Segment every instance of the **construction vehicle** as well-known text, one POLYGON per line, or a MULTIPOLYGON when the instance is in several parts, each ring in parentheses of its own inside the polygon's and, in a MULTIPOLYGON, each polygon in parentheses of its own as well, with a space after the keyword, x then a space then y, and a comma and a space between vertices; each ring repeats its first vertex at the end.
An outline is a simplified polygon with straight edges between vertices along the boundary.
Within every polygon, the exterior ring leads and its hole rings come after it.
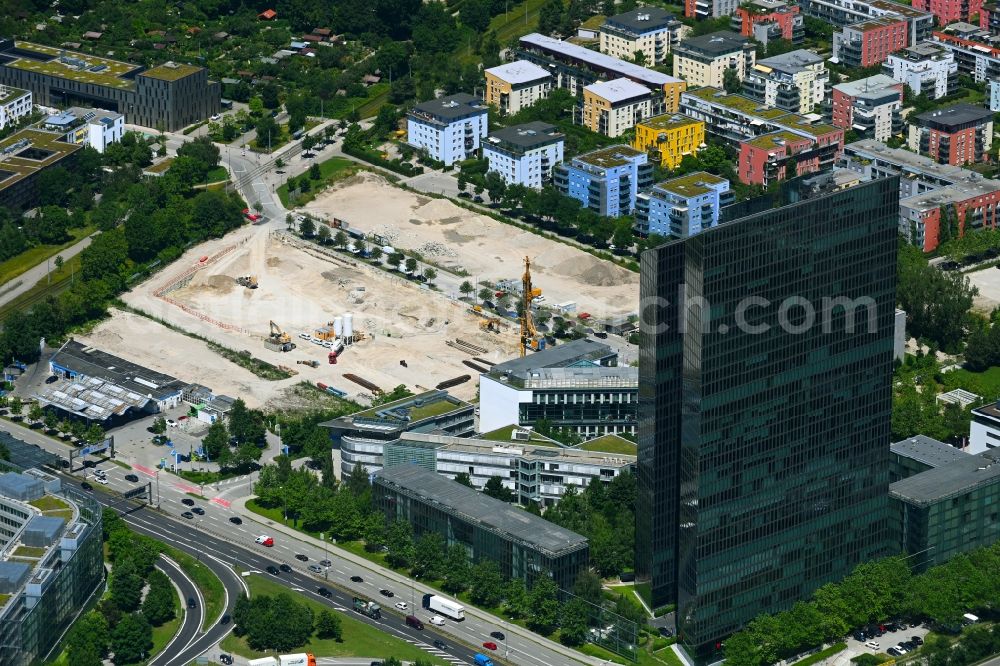
POLYGON ((270 329, 269 337, 264 341, 264 347, 272 351, 285 352, 291 351, 296 345, 291 340, 290 336, 286 333, 273 321, 269 321, 270 329))
POLYGON ((481 330, 494 333, 500 333, 500 326, 501 322, 499 318, 480 319, 479 325, 481 330))
POLYGON ((379 604, 361 597, 353 597, 353 606, 354 610, 367 616, 373 619, 381 619, 381 608, 379 604))
POLYGON ((258 282, 256 276, 250 275, 245 276, 241 276, 237 278, 237 283, 249 289, 258 289, 258 282))
POLYGON ((320 365, 318 361, 314 360, 298 360, 296 364, 306 365, 310 367, 316 368, 320 365))
POLYGON ((530 273, 530 257, 524 257, 525 270, 522 279, 522 311, 520 317, 520 357, 524 357, 528 348, 538 351, 544 349, 545 341, 538 333, 531 314, 531 302, 542 295, 541 289, 533 288, 530 273))
POLYGON ((328 354, 328 364, 336 364, 339 356, 343 351, 345 347, 343 340, 342 339, 336 341, 330 349, 332 350, 328 354))

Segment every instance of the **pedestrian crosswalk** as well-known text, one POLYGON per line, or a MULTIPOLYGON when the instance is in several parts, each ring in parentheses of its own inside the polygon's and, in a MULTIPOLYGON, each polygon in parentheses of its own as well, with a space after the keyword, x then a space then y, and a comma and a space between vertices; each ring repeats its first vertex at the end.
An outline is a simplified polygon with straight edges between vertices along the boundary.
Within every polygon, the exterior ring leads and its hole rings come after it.
POLYGON ((407 642, 420 648, 425 651, 430 653, 450 663, 458 665, 461 664, 465 664, 466 662, 446 652, 421 641, 408 638, 404 638, 407 642))

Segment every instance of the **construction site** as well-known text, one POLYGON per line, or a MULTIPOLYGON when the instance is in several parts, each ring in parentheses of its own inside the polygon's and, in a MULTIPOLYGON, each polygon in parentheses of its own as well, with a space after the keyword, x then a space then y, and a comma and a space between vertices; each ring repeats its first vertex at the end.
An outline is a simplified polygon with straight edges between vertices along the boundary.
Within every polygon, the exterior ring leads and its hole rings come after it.
POLYGON ((302 241, 288 233, 254 226, 193 248, 167 270, 122 296, 128 305, 174 327, 270 363, 294 375, 291 379, 264 381, 223 358, 205 345, 148 318, 118 311, 84 338, 92 344, 110 345, 125 358, 194 382, 215 386, 223 376, 251 406, 265 406, 289 386, 305 380, 334 394, 363 400, 403 384, 415 392, 445 385, 454 396, 467 400, 476 396, 477 373, 518 353, 519 334, 516 323, 486 320, 461 302, 344 255, 302 241))

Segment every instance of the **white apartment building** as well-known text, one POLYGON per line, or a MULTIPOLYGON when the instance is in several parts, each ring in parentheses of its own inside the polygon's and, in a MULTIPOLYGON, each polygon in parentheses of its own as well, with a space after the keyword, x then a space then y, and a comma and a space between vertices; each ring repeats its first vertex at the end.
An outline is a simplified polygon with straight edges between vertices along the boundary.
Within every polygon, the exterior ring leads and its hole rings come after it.
POLYGON ((937 99, 947 95, 956 82, 958 74, 958 65, 952 52, 936 43, 925 42, 908 48, 903 51, 890 54, 883 66, 884 73, 897 81, 908 85, 915 94, 923 94, 932 99, 937 99))
POLYGON ((486 86, 485 93, 486 104, 495 105, 501 114, 515 114, 521 110, 548 96, 552 88, 552 77, 547 70, 526 60, 520 60, 484 70, 486 86))
POLYGON ((124 133, 124 116, 120 113, 98 109, 72 107, 61 113, 47 117, 43 122, 44 129, 57 132, 63 135, 63 140, 69 143, 87 145, 101 153, 110 145, 120 141, 124 133))
POLYGON ((426 150, 430 157, 447 165, 473 157, 479 149, 488 131, 487 122, 488 108, 482 100, 464 93, 440 98, 416 105, 409 113, 407 119, 407 142, 418 150, 426 150))
POLYGON ((673 75, 686 81, 689 88, 698 87, 707 87, 724 88, 724 72, 732 68, 742 82, 755 65, 755 49, 747 38, 730 31, 720 31, 684 40, 674 49, 673 75))
POLYGON ((621 78, 610 81, 593 83, 583 88, 583 124, 592 130, 610 137, 617 137, 634 127, 636 123, 653 115, 653 93, 646 87, 626 78, 621 78))
POLYGON ((811 51, 800 49, 777 56, 760 60, 752 67, 743 83, 743 94, 770 108, 778 108, 800 114, 813 113, 815 107, 822 104, 830 75, 824 64, 824 59, 811 51))
POLYGON ((601 52, 625 60, 632 61, 637 53, 642 53, 644 66, 657 66, 664 63, 673 46, 678 43, 683 24, 667 11, 658 7, 647 6, 607 18, 600 30, 599 47, 601 52))
POLYGON ((532 122, 499 130, 490 134, 483 146, 483 156, 488 162, 490 171, 498 173, 507 184, 519 184, 538 189, 551 180, 552 168, 563 160, 564 146, 564 135, 556 130, 555 126, 541 122, 532 122))
POLYGON ((989 107, 991 111, 996 112, 1000 111, 1000 80, 991 80, 989 87, 990 96, 989 101, 989 107))
POLYGON ((4 129, 10 124, 17 122, 21 118, 30 115, 33 109, 32 102, 32 94, 30 91, 6 86, 0 86, 0 129, 4 129))

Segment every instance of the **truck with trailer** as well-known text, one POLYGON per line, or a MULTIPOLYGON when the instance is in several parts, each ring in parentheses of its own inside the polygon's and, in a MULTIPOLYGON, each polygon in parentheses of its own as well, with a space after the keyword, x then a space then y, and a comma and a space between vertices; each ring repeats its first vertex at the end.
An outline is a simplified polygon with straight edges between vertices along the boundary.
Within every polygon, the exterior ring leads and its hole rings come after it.
POLYGON ((313 654, 305 653, 296 653, 298 654, 281 655, 274 657, 267 657, 248 661, 249 666, 316 666, 316 659, 313 654))
POLYGON ((373 619, 381 619, 381 606, 373 601, 360 597, 353 597, 353 606, 354 610, 367 616, 373 619))
POLYGON ((456 602, 448 599, 439 595, 427 594, 423 598, 423 607, 456 621, 463 621, 465 617, 464 607, 456 602))

